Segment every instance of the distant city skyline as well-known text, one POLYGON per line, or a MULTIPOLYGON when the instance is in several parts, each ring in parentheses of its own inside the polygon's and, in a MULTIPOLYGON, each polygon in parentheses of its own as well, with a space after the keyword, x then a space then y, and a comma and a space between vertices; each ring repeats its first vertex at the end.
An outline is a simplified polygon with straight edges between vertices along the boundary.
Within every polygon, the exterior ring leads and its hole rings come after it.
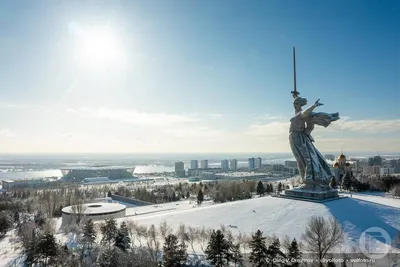
POLYGON ((296 45, 298 90, 311 106, 318 98, 324 105, 317 111, 340 112, 341 119, 325 129, 316 128, 313 133, 315 144, 321 152, 350 151, 382 153, 400 151, 400 111, 398 104, 400 97, 399 73, 400 67, 400 2, 346 1, 323 2, 307 0, 269 1, 165 1, 66 1, 62 4, 47 0, 27 1, 0 1, 0 16, 3 26, 0 31, 0 153, 245 153, 258 158, 257 153, 290 152, 288 137, 289 120, 293 114, 291 91, 293 87, 292 60, 292 47, 296 45))

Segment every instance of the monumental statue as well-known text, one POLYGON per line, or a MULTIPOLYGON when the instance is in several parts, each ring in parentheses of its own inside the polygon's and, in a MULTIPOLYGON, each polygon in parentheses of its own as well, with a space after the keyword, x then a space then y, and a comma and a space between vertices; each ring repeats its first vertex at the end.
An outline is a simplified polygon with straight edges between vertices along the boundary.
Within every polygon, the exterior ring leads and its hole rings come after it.
POLYGON ((329 183, 330 180, 333 176, 330 167, 321 154, 315 147, 313 143, 314 139, 311 135, 315 125, 327 127, 333 122, 339 119, 339 113, 334 113, 314 112, 314 109, 323 105, 318 99, 314 104, 303 110, 303 107, 307 105, 307 99, 300 97, 296 87, 296 75, 295 54, 295 50, 293 47, 294 69, 294 90, 291 92, 294 98, 293 103, 295 114, 290 121, 289 139, 291 148, 297 162, 302 182, 300 189, 318 191, 330 190, 329 183))

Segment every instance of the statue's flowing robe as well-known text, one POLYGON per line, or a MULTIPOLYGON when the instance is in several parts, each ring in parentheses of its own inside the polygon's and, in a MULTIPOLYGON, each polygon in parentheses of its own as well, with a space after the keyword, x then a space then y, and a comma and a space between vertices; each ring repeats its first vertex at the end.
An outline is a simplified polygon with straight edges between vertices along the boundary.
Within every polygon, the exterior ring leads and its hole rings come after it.
POLYGON ((302 119, 301 112, 294 116, 291 120, 290 133, 289 138, 292 151, 297 161, 301 177, 302 177, 303 183, 308 184, 328 184, 331 177, 333 176, 330 167, 321 154, 315 147, 313 143, 314 139, 310 136, 315 124, 321 126, 328 127, 330 123, 339 119, 339 113, 325 113, 321 112, 315 113, 310 113, 308 117, 302 119))

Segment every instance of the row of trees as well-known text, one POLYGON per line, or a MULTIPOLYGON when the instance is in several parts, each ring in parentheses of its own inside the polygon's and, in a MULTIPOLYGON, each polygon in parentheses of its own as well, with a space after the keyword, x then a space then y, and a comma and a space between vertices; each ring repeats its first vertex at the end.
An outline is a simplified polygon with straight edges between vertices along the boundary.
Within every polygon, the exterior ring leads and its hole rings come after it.
MULTIPOLYGON (((343 190, 359 192, 368 191, 393 192, 391 193, 400 198, 400 179, 394 176, 389 175, 379 176, 360 176, 356 178, 355 176, 351 175, 351 173, 348 173, 342 177, 342 182, 341 187, 343 190)), ((338 185, 336 179, 332 178, 330 183, 333 188, 336 188, 338 185)))
POLYGON ((238 266, 300 266, 298 262, 294 262, 292 258, 298 260, 302 258, 301 248, 313 253, 320 259, 325 258, 331 250, 341 244, 343 240, 343 232, 336 220, 331 217, 328 221, 322 217, 312 217, 302 237, 304 243, 300 243, 295 239, 290 240, 287 236, 283 241, 276 237, 265 237, 259 229, 250 237, 241 235, 235 236, 223 226, 219 230, 193 228, 180 225, 176 232, 163 221, 158 230, 152 224, 150 227, 140 226, 131 221, 127 223, 123 222, 119 227, 114 219, 109 219, 97 227, 91 220, 87 221, 78 233, 78 245, 75 250, 56 243, 54 236, 50 231, 38 226, 33 233, 30 241, 26 242, 25 251, 27 258, 26 263, 29 267, 36 263, 45 266, 73 266, 65 263, 66 258, 78 266, 90 266, 93 262, 97 262, 99 266, 109 267, 120 266, 157 266, 176 267, 188 265, 188 255, 187 248, 189 244, 194 252, 195 241, 199 244, 209 264, 219 267, 233 265, 238 266), (135 247, 135 240, 140 242, 135 247), (142 243, 144 236, 146 244, 142 243))
MULTIPOLYGON (((272 183, 263 184, 260 180, 257 184, 256 181, 218 181, 205 184, 201 183, 197 184, 181 183, 177 185, 168 185, 158 186, 154 188, 149 188, 143 187, 130 190, 123 186, 118 187, 115 193, 126 197, 132 197, 144 201, 156 203, 164 203, 174 201, 178 201, 181 199, 189 199, 192 195, 197 195, 199 191, 202 191, 203 195, 208 195, 216 203, 222 203, 226 202, 246 199, 250 199, 254 193, 261 195, 272 193, 274 190, 272 183)), ((282 191, 284 187, 282 183, 278 183, 276 190, 282 191)))

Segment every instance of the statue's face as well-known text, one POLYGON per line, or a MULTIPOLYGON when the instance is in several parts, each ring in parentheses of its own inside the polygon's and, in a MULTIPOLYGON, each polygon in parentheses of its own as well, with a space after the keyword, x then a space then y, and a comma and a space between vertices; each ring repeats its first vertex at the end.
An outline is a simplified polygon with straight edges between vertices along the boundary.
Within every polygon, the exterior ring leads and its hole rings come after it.
POLYGON ((303 98, 298 98, 300 99, 296 99, 296 101, 294 101, 293 105, 296 110, 302 109, 301 108, 302 106, 307 105, 307 99, 303 98))
POLYGON ((293 103, 294 108, 297 110, 301 109, 302 106, 301 105, 299 101, 297 101, 293 103))

